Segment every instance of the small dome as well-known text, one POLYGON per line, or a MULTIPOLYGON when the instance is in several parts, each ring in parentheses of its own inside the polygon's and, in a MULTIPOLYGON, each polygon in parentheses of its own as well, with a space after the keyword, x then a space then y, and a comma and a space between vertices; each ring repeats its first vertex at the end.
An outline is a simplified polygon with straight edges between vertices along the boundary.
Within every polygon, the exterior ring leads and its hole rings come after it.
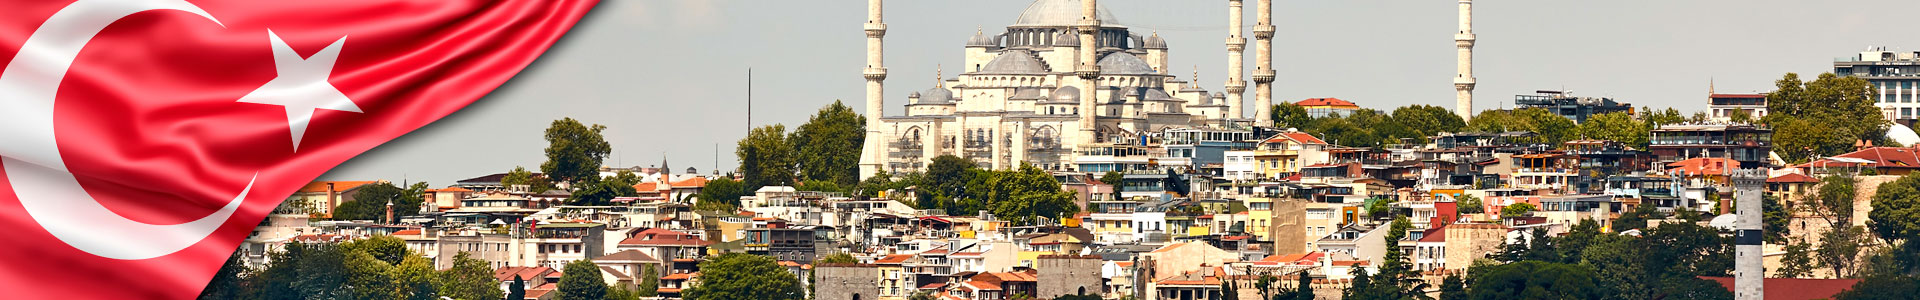
POLYGON ((1163 39, 1155 32, 1145 40, 1143 48, 1150 49, 1166 49, 1168 48, 1165 40, 1163 39))
POLYGON ((1050 101, 1059 102, 1076 102, 1077 104, 1081 92, 1078 88, 1071 86, 1063 86, 1052 91, 1049 96, 1050 101))
POLYGON ((981 31, 977 31, 975 35, 969 38, 966 47, 993 47, 998 45, 993 39, 986 36, 981 31))
POLYGON ((1907 126, 1896 123, 1891 125, 1890 125, 1886 135, 1888 139, 1906 146, 1913 146, 1920 145, 1920 134, 1916 134, 1915 130, 1912 129, 1907 126))
POLYGON ((1039 100, 1043 98, 1043 93, 1041 89, 1023 88, 1017 90, 1012 96, 1007 99, 1011 100, 1039 100))
POLYGON ((1144 97, 1144 100, 1153 101, 1177 101, 1179 100, 1174 98, 1164 91, 1160 89, 1148 89, 1144 97))
POLYGON ((1058 47, 1075 47, 1079 46, 1079 37, 1070 31, 1060 31, 1062 32, 1054 37, 1054 45, 1058 47))
POLYGON ((1101 74, 1132 75, 1155 74, 1156 72, 1147 62, 1134 55, 1126 53, 1113 53, 1101 58, 1098 62, 1101 74))
POLYGON ((1222 99, 1226 98, 1226 95, 1223 93, 1219 92, 1215 92, 1212 97, 1218 99, 1222 99))
POLYGON ((1047 67, 1035 57, 1034 53, 1024 50, 1009 50, 1003 52, 983 66, 978 73, 991 74, 1039 75, 1047 73, 1047 67))
POLYGON ((917 104, 952 104, 953 93, 949 89, 936 87, 928 90, 923 93, 921 99, 917 104))
POLYGON ((909 93, 908 97, 912 98, 916 98, 921 97, 921 93, 917 91, 916 91, 909 93))

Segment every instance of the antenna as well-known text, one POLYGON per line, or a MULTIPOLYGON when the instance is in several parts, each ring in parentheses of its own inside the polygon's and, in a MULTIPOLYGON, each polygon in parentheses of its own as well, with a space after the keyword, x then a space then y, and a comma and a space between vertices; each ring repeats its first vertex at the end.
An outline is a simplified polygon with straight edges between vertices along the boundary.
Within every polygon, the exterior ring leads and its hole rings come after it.
POLYGON ((752 127, 751 119, 752 107, 752 76, 751 67, 749 67, 747 71, 747 85, 746 92, 747 96, 746 107, 746 124, 750 134, 752 127))

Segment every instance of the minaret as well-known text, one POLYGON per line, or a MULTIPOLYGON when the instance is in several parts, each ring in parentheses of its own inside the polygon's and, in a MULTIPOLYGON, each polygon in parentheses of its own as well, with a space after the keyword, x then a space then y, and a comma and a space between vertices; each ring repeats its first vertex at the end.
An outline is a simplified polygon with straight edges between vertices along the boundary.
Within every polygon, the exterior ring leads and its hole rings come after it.
POLYGON ((1472 0, 1459 0, 1459 31, 1455 36, 1457 51, 1457 74, 1453 81, 1457 92, 1456 108, 1455 113, 1460 116, 1463 120, 1471 118, 1473 113, 1473 93, 1476 83, 1472 70, 1472 51, 1476 38, 1472 30, 1472 0))
POLYGON ((1080 41, 1080 60, 1075 72, 1083 83, 1079 104, 1080 130, 1080 146, 1089 146, 1097 142, 1095 126, 1097 111, 1095 106, 1099 85, 1098 80, 1100 73, 1096 51, 1101 45, 1096 41, 1095 36, 1101 26, 1101 22, 1096 15, 1097 0, 1082 0, 1082 7, 1083 18, 1078 25, 1080 41))
POLYGON ((887 71, 883 64, 883 38, 887 28, 882 19, 882 0, 869 0, 869 21, 863 26, 867 39, 867 63, 862 73, 866 81, 866 132, 860 166, 860 178, 864 180, 873 176, 882 170, 882 161, 884 151, 881 130, 881 117, 884 109, 883 90, 883 82, 887 75, 887 71))
POLYGON ((1243 95, 1247 85, 1243 78, 1244 70, 1243 66, 1244 60, 1243 53, 1245 49, 1246 40, 1242 35, 1243 0, 1229 0, 1229 35, 1226 42, 1229 75, 1224 83, 1228 108, 1228 118, 1235 119, 1245 118, 1242 108, 1244 104, 1243 95))
POLYGON ((1256 125, 1263 126, 1273 126, 1274 122, 1271 111, 1273 107, 1272 82, 1275 78, 1276 73, 1272 64, 1272 56, 1273 38, 1276 28, 1272 24, 1272 0, 1258 0, 1256 9, 1258 17, 1257 24, 1253 29, 1256 40, 1256 68, 1251 78, 1255 82, 1256 111, 1256 125))

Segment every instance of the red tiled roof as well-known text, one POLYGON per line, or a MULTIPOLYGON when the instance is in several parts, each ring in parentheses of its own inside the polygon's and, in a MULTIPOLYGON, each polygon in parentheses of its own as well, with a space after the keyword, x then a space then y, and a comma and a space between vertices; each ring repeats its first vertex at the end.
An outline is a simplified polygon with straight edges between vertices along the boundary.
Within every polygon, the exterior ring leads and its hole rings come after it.
MULTIPOLYGON (((1873 163, 1864 167, 1916 169, 1920 167, 1920 152, 1914 148, 1896 147, 1874 147, 1843 154, 1833 156, 1873 161, 1873 163)), ((1797 167, 1826 167, 1830 165, 1849 167, 1857 166, 1857 164, 1838 162, 1828 159, 1822 159, 1796 166, 1797 167)))
POLYGON ((687 280, 697 276, 697 273, 676 273, 670 275, 664 276, 659 279, 663 280, 687 280))
POLYGON ((1357 105, 1349 101, 1343 100, 1336 98, 1310 98, 1296 102, 1295 104, 1299 106, 1344 106, 1357 107, 1357 105))
POLYGON ((1422 238, 1418 242, 1446 242, 1445 225, 1429 229, 1424 232, 1422 238))
POLYGON ((1668 164, 1669 172, 1683 172, 1687 174, 1700 175, 1728 175, 1731 170, 1739 167, 1739 162, 1726 158, 1692 158, 1668 164))
POLYGON ((595 261, 623 261, 646 262, 657 262, 661 261, 638 250, 626 250, 606 255, 593 259, 595 261))
POLYGON ((676 288, 659 288, 656 292, 663 293, 679 293, 683 290, 682 289, 676 288))
POLYGON ((1370 265, 1370 261, 1360 260, 1356 260, 1354 261, 1334 261, 1330 262, 1331 265, 1340 266, 1366 266, 1370 265))
POLYGON ((395 231, 392 235, 420 235, 424 232, 420 229, 409 229, 405 230, 395 231))
POLYGON ((501 281, 512 281, 516 274, 524 280, 547 277, 545 274, 552 273, 557 273, 557 270, 546 267, 503 267, 495 270, 495 278, 501 281))
POLYGON ((963 285, 969 286, 976 290, 1003 290, 998 284, 990 282, 980 281, 968 281, 963 283, 963 285))
POLYGON ((1766 180, 1767 183, 1818 183, 1819 179, 1806 175, 1798 173, 1789 173, 1787 174, 1773 177, 1766 180))
MULTIPOLYGON (((1763 300, 1779 300, 1828 299, 1839 293, 1847 291, 1862 279, 1810 279, 1788 278, 1766 278, 1762 281, 1765 287, 1763 300)), ((1700 278, 1712 280, 1731 291, 1733 290, 1734 277, 1713 277, 1701 276, 1700 278)))
POLYGON ((1290 132, 1284 132, 1266 140, 1266 142, 1271 143, 1290 141, 1303 144, 1327 144, 1324 141, 1305 132, 1292 131, 1290 132))
POLYGON ((644 183, 635 184, 634 187, 636 191, 641 192, 656 192, 660 190, 658 183, 652 182, 642 182, 644 183))
POLYGON ((363 185, 376 183, 380 181, 314 181, 304 186, 297 191, 300 193, 323 193, 327 191, 327 184, 332 183, 336 192, 344 192, 363 185))
POLYGON ((704 188, 709 181, 704 177, 695 177, 689 179, 671 183, 670 185, 675 188, 704 188))
POLYGON ((889 255, 875 261, 874 264, 897 264, 902 263, 909 259, 914 255, 900 254, 898 255, 889 255))
POLYGON ((554 291, 553 289, 529 289, 524 291, 524 296, 523 300, 533 300, 542 299, 544 295, 554 291))

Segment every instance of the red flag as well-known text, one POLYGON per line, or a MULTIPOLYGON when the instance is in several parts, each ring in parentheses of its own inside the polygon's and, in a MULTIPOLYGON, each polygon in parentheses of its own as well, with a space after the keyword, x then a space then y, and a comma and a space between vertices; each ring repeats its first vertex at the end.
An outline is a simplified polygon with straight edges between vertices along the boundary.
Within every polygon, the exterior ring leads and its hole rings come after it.
POLYGON ((299 187, 351 157, 447 115, 491 92, 534 60, 586 14, 596 0, 517 1, 447 0, 315 1, 190 0, 83 0, 75 1, 11 1, 0 16, 0 136, 0 242, 0 289, 13 299, 179 299, 195 297, 238 244, 278 204, 299 187))

